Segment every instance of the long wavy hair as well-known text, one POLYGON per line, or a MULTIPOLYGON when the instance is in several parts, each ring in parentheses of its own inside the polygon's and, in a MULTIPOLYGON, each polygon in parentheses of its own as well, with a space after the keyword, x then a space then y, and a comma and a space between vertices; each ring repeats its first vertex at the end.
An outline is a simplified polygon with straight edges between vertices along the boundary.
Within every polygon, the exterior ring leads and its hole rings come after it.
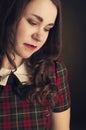
MULTIPOLYGON (((57 15, 54 27, 50 30, 48 38, 47 38, 46 42, 42 48, 33 54, 30 58, 26 59, 25 60, 26 66, 31 83, 32 85, 33 83, 34 87, 31 91, 27 91, 27 94, 21 94, 23 93, 23 89, 21 93, 19 90, 17 90, 19 94, 24 96, 31 100, 32 102, 36 101, 40 103, 46 99, 51 93, 51 99, 49 99, 49 102, 54 102, 55 92, 58 90, 55 90, 55 87, 51 85, 51 82, 49 78, 49 74, 51 70, 51 66, 54 65, 55 65, 55 63, 58 59, 61 51, 62 39, 62 26, 61 5, 61 1, 59 0, 51 0, 58 10, 58 15, 57 15)), ((2 67, 3 57, 5 55, 7 56, 9 61, 16 70, 17 68, 15 62, 12 60, 7 49, 11 50, 14 48, 15 44, 16 32, 18 24, 21 19, 23 13, 26 6, 31 0, 1 0, 0 3, 0 67, 2 67)))

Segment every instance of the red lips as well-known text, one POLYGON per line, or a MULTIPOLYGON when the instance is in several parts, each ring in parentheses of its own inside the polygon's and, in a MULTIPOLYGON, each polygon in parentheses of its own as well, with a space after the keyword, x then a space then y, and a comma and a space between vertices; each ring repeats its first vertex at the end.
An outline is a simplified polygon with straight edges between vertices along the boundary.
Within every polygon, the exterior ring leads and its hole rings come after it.
POLYGON ((24 43, 25 46, 30 49, 33 50, 38 47, 27 43, 24 43))

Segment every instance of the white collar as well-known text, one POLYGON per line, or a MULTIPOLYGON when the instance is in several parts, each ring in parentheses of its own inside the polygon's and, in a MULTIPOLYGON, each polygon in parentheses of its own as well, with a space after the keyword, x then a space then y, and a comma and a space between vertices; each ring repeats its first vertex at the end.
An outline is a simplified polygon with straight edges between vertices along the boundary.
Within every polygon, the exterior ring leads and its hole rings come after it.
MULTIPOLYGON (((25 64, 24 63, 20 65, 14 73, 19 79, 21 82, 27 82, 28 80, 28 74, 26 70, 25 64)), ((1 85, 5 86, 7 82, 9 75, 11 72, 11 71, 15 71, 13 70, 8 69, 4 68, 1 68, 0 71, 0 75, 2 78, 1 82, 0 80, 0 85, 1 85)))

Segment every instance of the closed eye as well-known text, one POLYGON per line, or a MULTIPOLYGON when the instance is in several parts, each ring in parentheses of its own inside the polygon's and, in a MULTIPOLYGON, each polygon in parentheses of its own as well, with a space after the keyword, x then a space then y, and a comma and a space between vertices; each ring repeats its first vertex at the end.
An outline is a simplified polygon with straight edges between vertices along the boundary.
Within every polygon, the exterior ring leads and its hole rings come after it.
POLYGON ((38 22, 33 21, 35 20, 29 19, 27 20, 29 24, 33 26, 38 24, 36 23, 38 22))
POLYGON ((47 33, 48 32, 53 28, 46 28, 44 29, 47 33))
POLYGON ((45 32, 49 32, 51 30, 49 29, 45 29, 44 28, 45 32))

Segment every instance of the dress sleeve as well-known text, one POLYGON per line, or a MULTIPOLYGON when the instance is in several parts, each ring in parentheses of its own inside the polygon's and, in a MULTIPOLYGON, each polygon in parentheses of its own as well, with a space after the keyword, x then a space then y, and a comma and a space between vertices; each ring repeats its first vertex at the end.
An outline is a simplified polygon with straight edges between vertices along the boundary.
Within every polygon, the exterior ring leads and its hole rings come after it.
POLYGON ((65 110, 69 108, 71 104, 70 93, 69 85, 68 80, 68 72, 66 67, 64 63, 65 62, 56 62, 54 67, 52 67, 52 73, 54 74, 51 74, 51 80, 52 84, 56 87, 57 91, 55 98, 55 100, 53 108, 53 112, 60 112, 65 110))

